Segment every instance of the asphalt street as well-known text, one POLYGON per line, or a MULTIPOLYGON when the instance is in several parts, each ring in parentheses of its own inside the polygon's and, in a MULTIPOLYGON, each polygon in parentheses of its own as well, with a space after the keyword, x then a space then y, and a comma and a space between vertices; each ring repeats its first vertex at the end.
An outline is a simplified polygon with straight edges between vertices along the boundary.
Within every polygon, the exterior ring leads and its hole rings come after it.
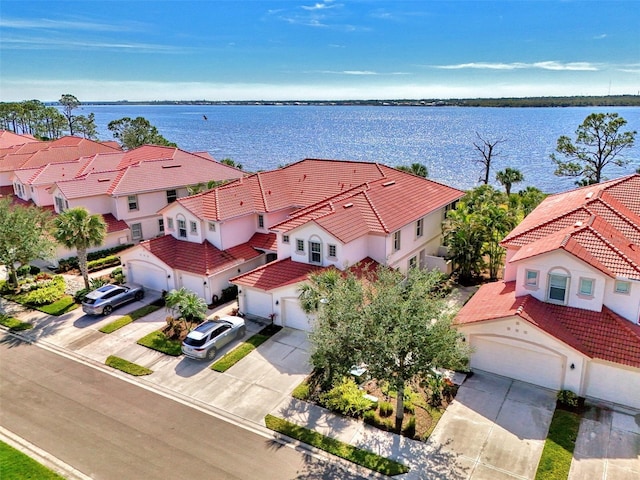
POLYGON ((83 364, 6 335, 0 343, 0 425, 94 479, 179 479, 183 478, 232 479, 360 479, 343 470, 339 465, 284 446, 272 438, 252 432, 83 364))

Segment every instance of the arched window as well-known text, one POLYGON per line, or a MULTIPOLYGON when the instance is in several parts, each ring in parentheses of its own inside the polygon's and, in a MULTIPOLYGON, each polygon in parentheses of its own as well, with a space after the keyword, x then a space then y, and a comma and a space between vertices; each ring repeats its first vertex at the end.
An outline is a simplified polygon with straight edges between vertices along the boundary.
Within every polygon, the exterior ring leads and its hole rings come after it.
POLYGON ((557 304, 566 305, 568 297, 570 282, 570 274, 565 268, 557 267, 549 271, 548 277, 547 296, 548 302, 557 304))
POLYGON ((316 264, 322 264, 322 243, 319 237, 314 236, 309 239, 309 263, 316 264))
POLYGON ((181 238, 187 238, 187 234, 186 221, 185 217, 181 214, 180 214, 176 216, 178 232, 178 236, 181 238))

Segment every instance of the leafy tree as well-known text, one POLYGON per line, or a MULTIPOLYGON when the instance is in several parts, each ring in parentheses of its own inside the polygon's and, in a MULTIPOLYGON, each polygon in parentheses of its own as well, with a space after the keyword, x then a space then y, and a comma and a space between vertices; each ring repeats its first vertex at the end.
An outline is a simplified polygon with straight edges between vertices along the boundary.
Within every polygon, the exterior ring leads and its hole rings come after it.
POLYGON ((76 122, 76 116, 72 114, 74 110, 78 108, 81 104, 79 100, 73 95, 69 94, 63 94, 58 102, 62 105, 63 114, 67 121, 69 131, 71 136, 75 135, 74 134, 74 129, 76 122))
POLYGON ((428 375, 436 367, 459 368, 466 364, 467 351, 459 335, 451 326, 451 315, 443 298, 439 293, 443 277, 440 272, 411 269, 406 276, 399 271, 386 268, 380 268, 370 273, 366 281, 360 281, 351 274, 340 276, 329 292, 327 301, 317 312, 317 322, 310 336, 312 347, 312 361, 316 367, 325 368, 329 360, 339 360, 334 366, 338 371, 333 373, 347 373, 349 365, 365 363, 373 378, 387 382, 397 391, 396 428, 400 429, 404 413, 404 397, 405 385, 418 375, 428 375))
POLYGON ((87 252, 88 248, 101 245, 106 235, 106 224, 100 215, 96 214, 91 215, 85 208, 77 207, 63 212, 54 219, 54 226, 53 235, 56 241, 67 248, 77 250, 78 264, 83 277, 86 289, 90 289, 87 264, 87 252))
POLYGON ((170 142, 161 135, 155 126, 152 126, 148 120, 142 117, 137 117, 133 119, 125 117, 120 119, 109 122, 107 129, 113 132, 113 137, 119 141, 123 148, 130 150, 147 144, 176 147, 175 143, 170 142))
POLYGON ((183 318, 185 322, 202 321, 205 317, 207 306, 205 300, 200 297, 194 292, 183 287, 177 290, 172 290, 165 295, 166 308, 173 312, 174 316, 178 316, 183 318))
POLYGON ((506 142, 506 139, 497 139, 492 141, 484 138, 476 132, 479 142, 473 142, 474 147, 476 148, 481 155, 481 158, 476 161, 484 167, 484 178, 480 179, 486 186, 489 182, 491 164, 494 158, 500 155, 499 151, 497 150, 497 146, 502 143, 506 142))
POLYGON ((449 211, 443 225, 444 241, 448 249, 448 255, 451 259, 457 272, 459 282, 463 284, 473 283, 474 279, 480 277, 484 266, 484 261, 482 257, 484 240, 482 218, 470 208, 467 202, 460 200, 454 209, 449 211))
POLYGON ((402 165, 396 167, 396 169, 402 171, 410 173, 425 178, 428 176, 428 171, 427 167, 423 164, 419 163, 413 163, 409 166, 402 165))
POLYGON ((537 188, 532 186, 528 186, 525 190, 518 192, 519 200, 519 206, 522 212, 523 217, 527 215, 537 207, 547 195, 537 188))
POLYGON ((524 175, 517 169, 508 167, 503 170, 496 173, 496 180, 505 187, 506 193, 508 197, 511 192, 511 188, 514 183, 518 183, 524 181, 524 175))
POLYGON ((205 183, 203 182, 196 184, 187 186, 186 188, 189 195, 194 195, 203 192, 211 190, 226 183, 226 181, 211 180, 205 183))
POLYGON ((0 199, 0 264, 6 265, 9 273, 9 281, 12 286, 17 287, 17 279, 16 264, 26 265, 34 259, 51 257, 54 250, 54 243, 47 234, 51 218, 49 213, 34 206, 27 207, 17 206, 12 206, 10 199, 0 199))
POLYGON ((576 130, 575 144, 568 136, 560 136, 557 141, 556 152, 564 157, 564 159, 557 157, 555 153, 551 154, 551 159, 556 165, 555 176, 582 177, 576 182, 579 186, 602 182, 603 178, 602 174, 605 167, 612 165, 620 167, 627 165, 630 161, 617 156, 625 149, 632 147, 635 139, 636 131, 619 131, 626 125, 627 121, 616 113, 591 113, 576 130))
POLYGON ((236 168, 239 170, 243 170, 243 165, 234 161, 233 159, 229 158, 225 158, 220 161, 220 163, 236 168))
POLYGON ((84 138, 96 140, 97 138, 97 127, 95 123, 95 113, 90 113, 88 117, 82 115, 75 118, 75 122, 77 127, 77 132, 82 134, 84 138))

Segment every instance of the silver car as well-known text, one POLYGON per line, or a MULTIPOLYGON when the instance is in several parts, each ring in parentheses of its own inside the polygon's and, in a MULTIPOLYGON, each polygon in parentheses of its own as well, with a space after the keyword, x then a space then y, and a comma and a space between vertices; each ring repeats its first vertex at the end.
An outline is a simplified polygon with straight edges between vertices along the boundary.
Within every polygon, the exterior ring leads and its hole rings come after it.
POLYGON ((196 359, 205 359, 212 360, 215 358, 217 351, 231 341, 237 339, 244 337, 246 330, 244 319, 236 316, 225 316, 218 319, 208 320, 202 323, 189 333, 182 343, 181 349, 185 356, 196 359))
POLYGON ((82 308, 85 313, 91 315, 99 315, 101 314, 108 315, 112 312, 114 308, 129 302, 141 300, 144 296, 144 290, 142 286, 136 285, 117 285, 110 284, 102 286, 86 295, 82 303, 82 308))

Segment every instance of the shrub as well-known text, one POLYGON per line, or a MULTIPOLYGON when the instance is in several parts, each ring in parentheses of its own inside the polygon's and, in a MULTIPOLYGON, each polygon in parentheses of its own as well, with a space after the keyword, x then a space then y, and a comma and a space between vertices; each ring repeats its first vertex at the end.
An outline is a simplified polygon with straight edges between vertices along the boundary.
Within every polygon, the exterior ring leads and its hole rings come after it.
POLYGON ((32 265, 31 264, 29 273, 34 276, 38 275, 41 271, 41 270, 39 267, 32 265))
POLYGON ((18 277, 24 277, 30 274, 31 268, 31 266, 27 264, 28 265, 23 265, 16 270, 18 277))
POLYGON ((74 294, 74 300, 78 303, 82 303, 84 300, 87 294, 92 290, 89 289, 83 288, 79 290, 74 294))
MULTIPOLYGON (((121 251, 132 246, 130 243, 125 245, 121 245, 114 247, 93 252, 88 253, 87 257, 88 263, 100 259, 107 257, 112 256, 121 251)), ((68 258, 58 260, 58 273, 61 273, 78 268, 78 261, 77 257, 68 257, 68 258)))
POLYGON ((384 417, 389 417, 393 412, 393 405, 389 402, 380 402, 379 405, 379 411, 381 416, 384 417))
POLYGON ((345 415, 356 417, 360 417, 364 412, 373 408, 375 404, 364 397, 364 392, 360 390, 355 382, 351 379, 343 379, 342 382, 324 394, 321 395, 320 400, 323 405, 327 408, 345 415))
POLYGON ((48 304, 55 302, 63 296, 65 291, 65 284, 64 279, 60 276, 55 276, 52 280, 42 284, 43 285, 36 285, 36 288, 31 290, 28 292, 18 295, 16 300, 22 303, 28 304, 36 306, 48 304))
POLYGON ((369 410, 363 413, 363 421, 368 424, 380 429, 388 431, 393 431, 395 427, 395 423, 393 419, 387 418, 382 418, 377 414, 375 410, 369 410))
POLYGON ((578 407, 579 403, 579 397, 573 392, 569 390, 561 390, 558 394, 557 401, 561 406, 568 407, 574 409, 578 407))
POLYGON ((120 258, 116 256, 112 255, 106 257, 95 260, 89 261, 87 263, 87 267, 89 272, 91 272, 99 270, 120 264, 120 258))
POLYGON ((96 278, 92 278, 89 280, 90 290, 94 290, 99 288, 103 286, 109 282, 102 277, 98 277, 96 278))
POLYGON ((238 288, 236 285, 232 285, 232 286, 222 289, 222 298, 219 300, 223 303, 233 300, 237 297, 238 293, 238 288))
POLYGON ((405 436, 412 438, 415 436, 416 432, 416 417, 414 416, 409 419, 407 423, 403 428, 403 432, 405 436))

